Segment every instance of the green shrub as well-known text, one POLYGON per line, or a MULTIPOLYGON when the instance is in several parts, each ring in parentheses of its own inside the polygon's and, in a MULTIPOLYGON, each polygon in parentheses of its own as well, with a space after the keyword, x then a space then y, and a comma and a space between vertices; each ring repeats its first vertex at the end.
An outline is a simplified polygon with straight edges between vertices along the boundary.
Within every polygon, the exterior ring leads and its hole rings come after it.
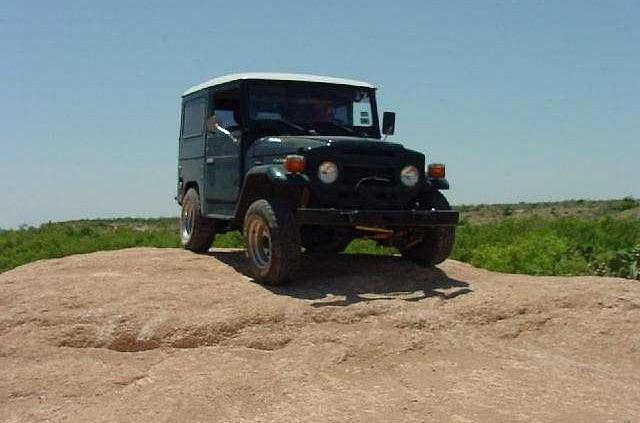
POLYGON ((592 263, 592 269, 594 273, 602 276, 606 275, 632 279, 640 280, 640 243, 631 249, 618 251, 605 262, 598 262, 592 263))
POLYGON ((4 231, 0 236, 0 272, 40 259, 65 257, 72 254, 87 253, 102 250, 110 250, 141 246, 166 247, 178 247, 178 240, 174 219, 135 220, 127 219, 108 221, 101 220, 91 221, 82 221, 53 224, 45 224, 38 228, 24 226, 17 230, 4 231))
POLYGON ((572 253, 569 243, 554 234, 535 233, 529 236, 522 236, 509 245, 482 245, 472 254, 471 263, 476 266, 504 272, 529 274, 534 275, 563 275, 580 274, 586 272, 588 268, 587 262, 581 257, 572 253))
MULTIPOLYGON (((553 219, 509 217, 497 222, 475 224, 464 219, 464 224, 459 226, 452 258, 494 271, 540 275, 606 275, 637 279, 640 266, 640 220, 628 218, 590 220, 567 217, 553 219)), ((61 257, 73 254, 141 246, 162 247, 179 247, 177 219, 126 219, 79 221, 43 225, 39 228, 23 227, 18 230, 7 230, 0 232, 0 272, 40 259, 61 257)), ((358 239, 352 242, 347 248, 346 253, 387 254, 398 254, 396 248, 378 246, 375 241, 358 239)), ((235 231, 216 236, 215 247, 243 247, 242 235, 235 231)))
POLYGON ((350 243, 345 252, 351 254, 365 254, 384 255, 388 255, 397 254, 398 250, 392 247, 387 247, 378 245, 374 240, 366 239, 355 239, 350 243))
POLYGON ((639 206, 640 202, 631 197, 624 197, 624 198, 616 203, 613 207, 614 209, 619 211, 623 211, 635 208, 639 206))
POLYGON ((633 268, 621 263, 629 263, 629 256, 616 252, 629 250, 640 241, 640 221, 629 219, 606 219, 591 221, 572 218, 559 218, 554 220, 534 219, 508 219, 501 222, 459 227, 453 257, 459 260, 469 262, 476 266, 496 271, 542 275, 572 275, 605 274, 624 276, 633 274, 633 268))
POLYGON ((233 231, 221 235, 217 235, 214 242, 214 247, 225 248, 240 248, 244 247, 244 243, 242 235, 239 231, 233 231))

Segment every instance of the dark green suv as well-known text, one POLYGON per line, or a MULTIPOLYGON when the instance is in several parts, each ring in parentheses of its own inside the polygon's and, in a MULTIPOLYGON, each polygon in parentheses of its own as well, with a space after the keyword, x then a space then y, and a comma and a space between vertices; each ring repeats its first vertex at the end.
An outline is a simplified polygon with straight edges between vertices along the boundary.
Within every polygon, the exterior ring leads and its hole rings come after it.
MULTIPOLYGON (((442 164, 425 165, 425 155, 381 139, 374 87, 366 82, 301 74, 248 73, 219 77, 187 90, 183 95, 178 174, 177 200, 181 207, 181 238, 184 248, 201 253, 209 249, 216 234, 237 229, 243 231, 249 265, 256 280, 273 285, 289 281, 297 268, 302 251, 317 253, 339 253, 354 239, 366 237, 383 244, 397 247, 404 257, 423 266, 432 266, 446 260, 453 246, 458 213, 453 211, 440 191, 449 188, 442 164)), ((394 132, 395 114, 385 112, 381 132, 386 136, 394 132)))

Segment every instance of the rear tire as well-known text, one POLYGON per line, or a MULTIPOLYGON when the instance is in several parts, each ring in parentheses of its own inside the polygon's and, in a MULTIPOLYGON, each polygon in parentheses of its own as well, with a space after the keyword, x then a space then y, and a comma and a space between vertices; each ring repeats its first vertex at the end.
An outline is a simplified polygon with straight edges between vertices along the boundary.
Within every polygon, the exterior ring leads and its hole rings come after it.
MULTIPOLYGON (((400 246, 398 247, 403 257, 421 266, 430 267, 441 263, 449 257, 452 251, 455 240, 455 226, 441 226, 428 229, 421 239, 407 247, 400 246)), ((451 207, 446 199, 439 191, 435 191, 430 201, 428 202, 427 207, 439 210, 451 210, 451 207)))
POLYGON ((183 248, 196 252, 207 252, 214 241, 215 235, 215 230, 214 221, 202 215, 200 198, 198 193, 195 189, 190 188, 185 195, 182 202, 182 209, 180 225, 181 243, 183 248))
POLYGON ((264 200, 257 200, 249 206, 244 221, 243 233, 250 270, 255 280, 261 283, 272 285, 279 285, 290 281, 299 264, 301 252, 300 239, 300 234, 294 219, 292 211, 283 204, 264 200))

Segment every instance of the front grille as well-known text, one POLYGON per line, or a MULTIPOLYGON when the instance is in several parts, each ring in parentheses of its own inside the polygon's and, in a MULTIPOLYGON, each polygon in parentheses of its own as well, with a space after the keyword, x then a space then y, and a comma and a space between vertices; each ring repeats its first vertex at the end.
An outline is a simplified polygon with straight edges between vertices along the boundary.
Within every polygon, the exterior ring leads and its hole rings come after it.
POLYGON ((395 184, 396 180, 396 173, 394 168, 377 168, 358 166, 344 166, 342 170, 343 171, 342 178, 342 185, 357 185, 362 180, 366 178, 377 178, 387 180, 392 184, 395 184))
POLYGON ((398 210, 411 207, 417 194, 416 189, 407 188, 399 181, 399 169, 409 163, 413 163, 419 168, 423 166, 419 158, 394 152, 395 157, 386 156, 390 152, 373 150, 366 155, 357 148, 337 150, 333 148, 327 148, 326 152, 320 149, 310 152, 307 163, 308 169, 314 169, 308 173, 312 179, 311 192, 308 207, 316 207, 373 210, 398 210), (317 168, 324 161, 333 161, 339 166, 339 178, 334 184, 322 184, 317 175, 317 168))

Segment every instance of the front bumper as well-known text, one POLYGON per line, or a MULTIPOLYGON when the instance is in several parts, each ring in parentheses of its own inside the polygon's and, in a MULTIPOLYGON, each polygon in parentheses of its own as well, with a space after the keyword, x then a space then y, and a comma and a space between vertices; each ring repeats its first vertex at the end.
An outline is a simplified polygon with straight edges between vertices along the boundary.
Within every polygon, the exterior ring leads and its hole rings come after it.
POLYGON ((457 225, 459 218, 459 213, 452 210, 363 210, 331 209, 301 208, 296 211, 296 219, 299 224, 306 225, 335 226, 354 226, 358 225, 367 226, 384 226, 411 227, 422 226, 426 227, 435 226, 444 226, 457 225))

